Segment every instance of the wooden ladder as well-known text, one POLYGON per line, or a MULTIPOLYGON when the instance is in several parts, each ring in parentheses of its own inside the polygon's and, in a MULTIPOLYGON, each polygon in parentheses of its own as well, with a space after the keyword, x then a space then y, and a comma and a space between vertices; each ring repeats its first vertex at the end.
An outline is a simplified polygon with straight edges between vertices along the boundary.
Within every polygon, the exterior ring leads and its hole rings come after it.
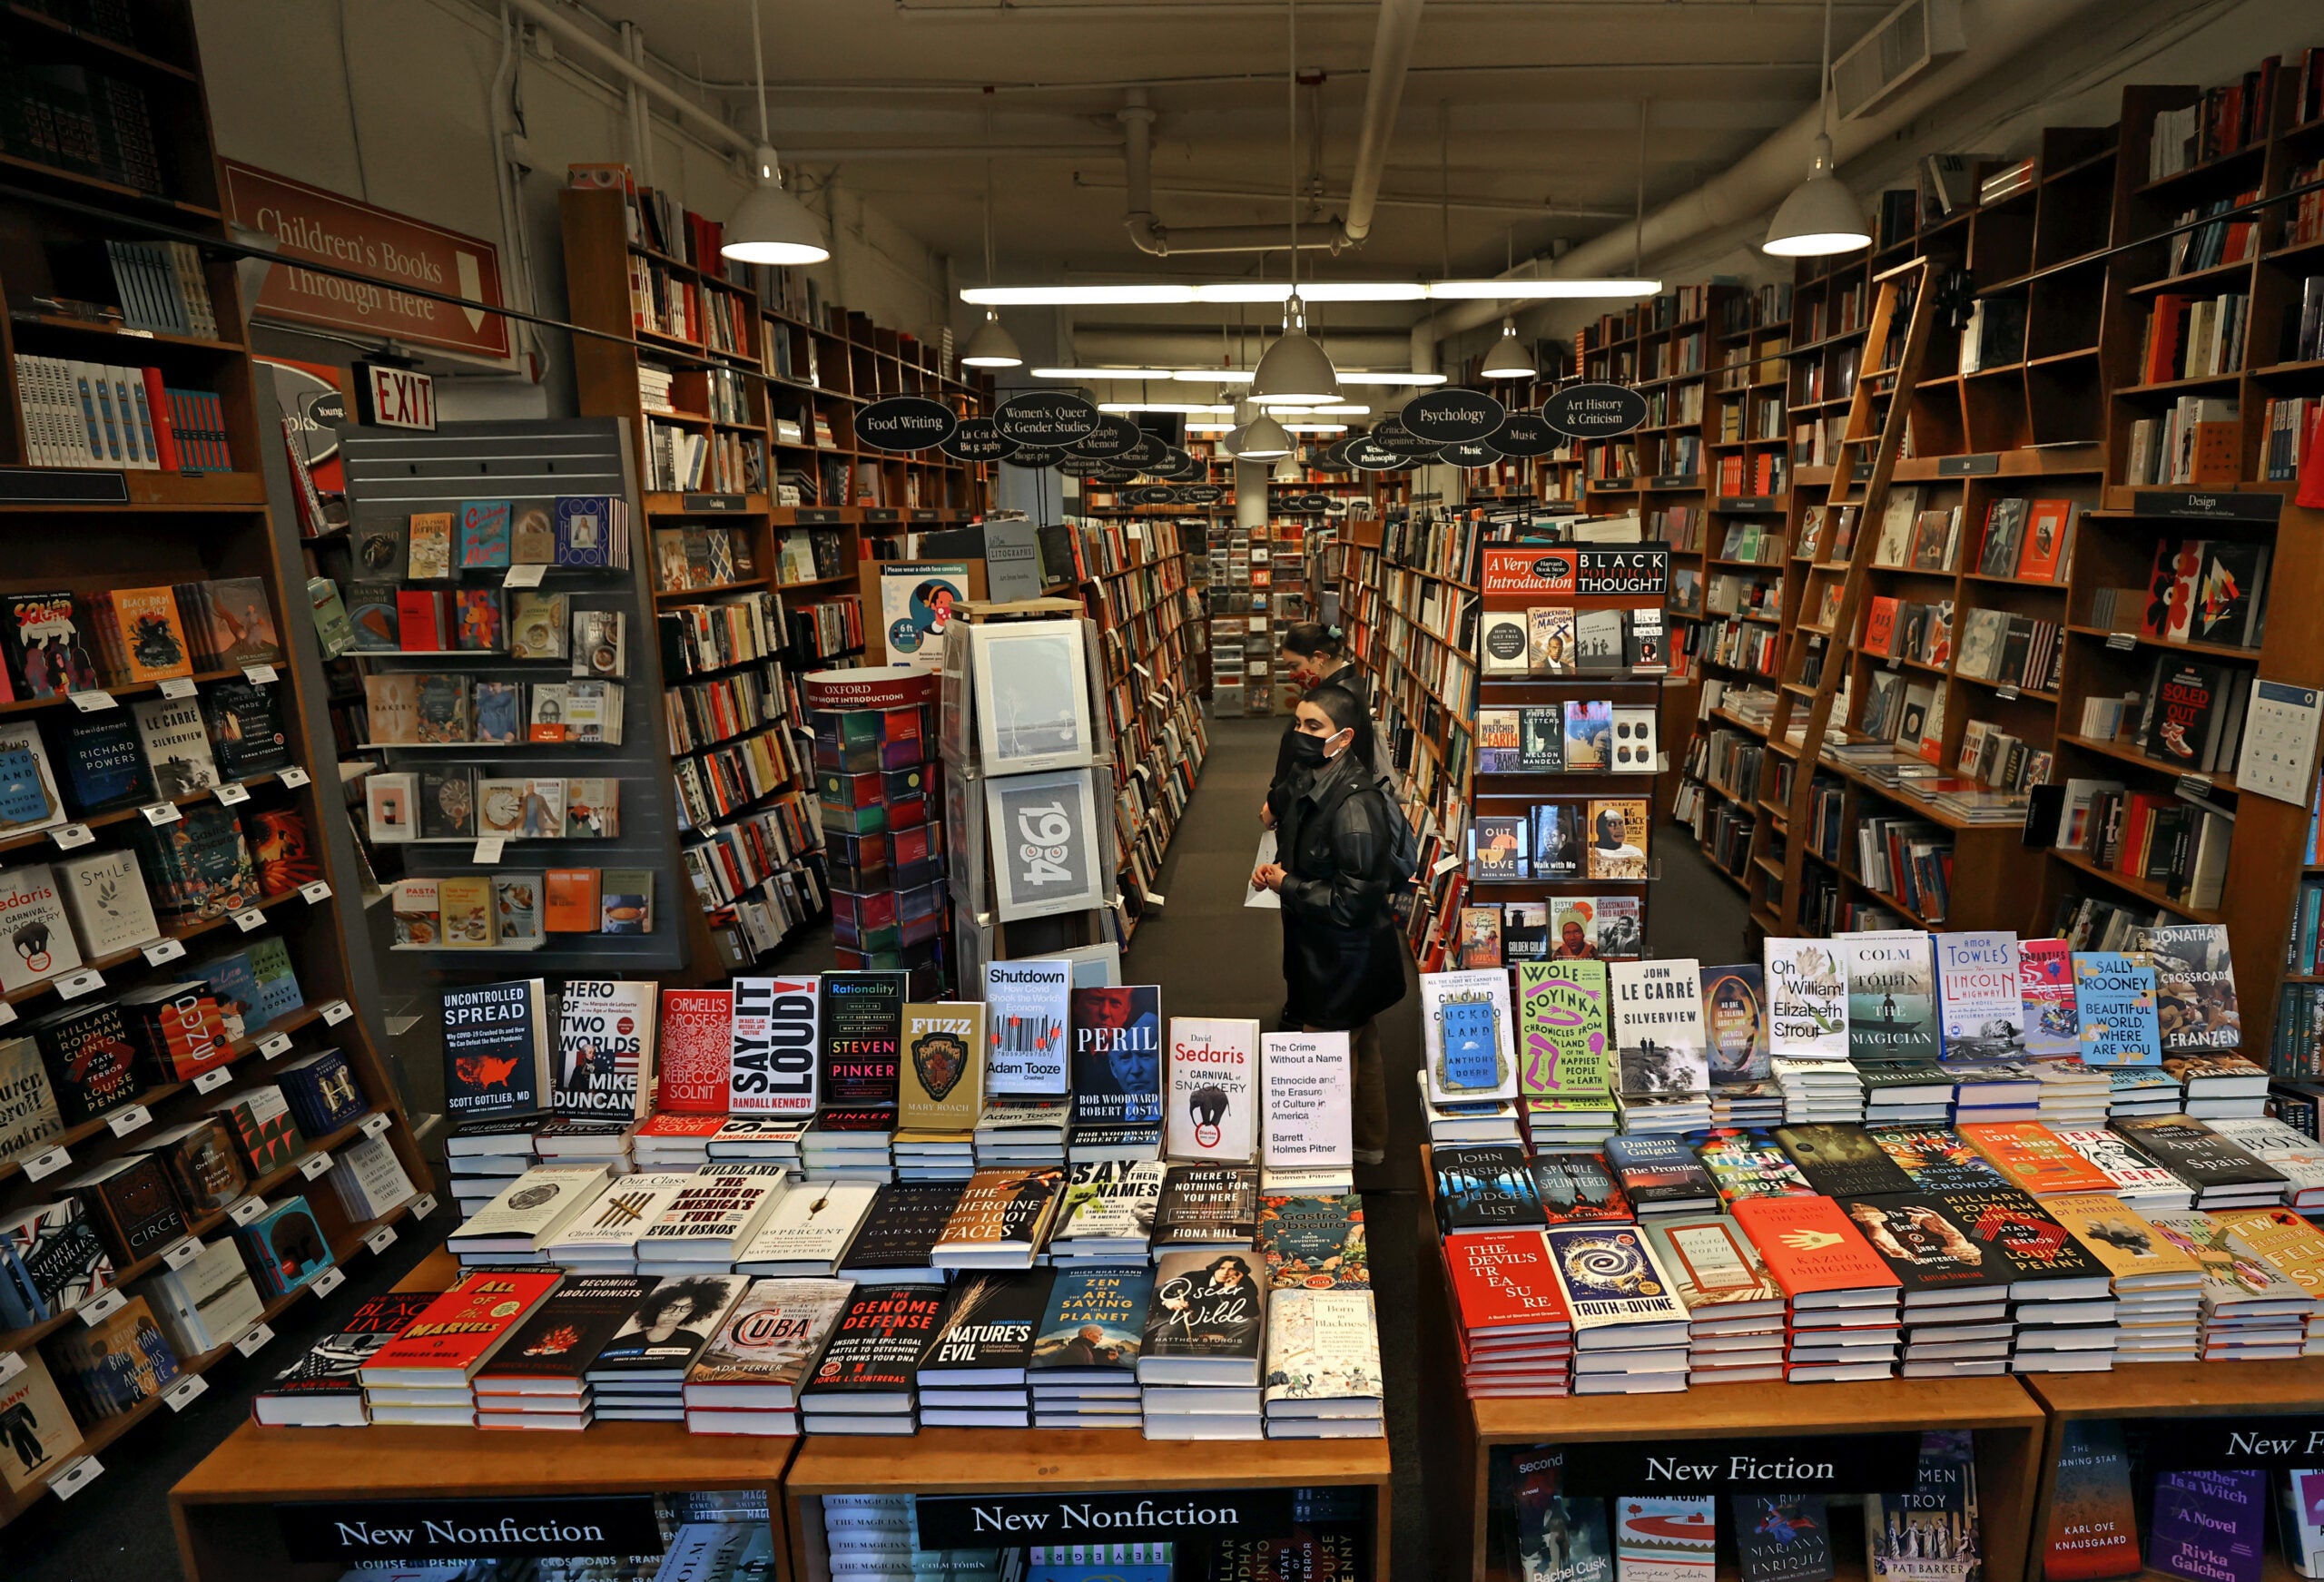
POLYGON ((1877 292, 1864 346, 1864 361, 1893 358, 1884 367, 1861 373, 1855 384, 1840 444, 1835 456, 1825 520, 1786 656, 1761 772, 1772 775, 1774 756, 1793 762, 1793 782, 1782 813, 1783 855, 1779 862, 1769 856, 1775 803, 1762 795, 1752 840, 1753 925, 1768 935, 1800 933, 1803 872, 1816 768, 1856 634, 1894 469, 1901 451, 1935 311, 1933 265, 1917 257, 1875 277, 1877 292), (1842 508, 1856 507, 1858 520, 1846 560, 1827 558, 1842 508), (1837 612, 1828 627, 1810 624, 1834 576, 1841 580, 1837 612), (1772 907, 1758 897, 1757 886, 1768 876, 1779 876, 1778 903, 1772 907), (1859 494, 1849 495, 1866 448, 1872 451, 1871 472, 1859 494), (1803 681, 1811 653, 1825 655, 1819 675, 1812 685, 1803 681), (1788 739, 1802 704, 1807 723, 1796 749, 1788 739), (1900 348, 1895 331, 1899 314, 1906 317, 1900 348))

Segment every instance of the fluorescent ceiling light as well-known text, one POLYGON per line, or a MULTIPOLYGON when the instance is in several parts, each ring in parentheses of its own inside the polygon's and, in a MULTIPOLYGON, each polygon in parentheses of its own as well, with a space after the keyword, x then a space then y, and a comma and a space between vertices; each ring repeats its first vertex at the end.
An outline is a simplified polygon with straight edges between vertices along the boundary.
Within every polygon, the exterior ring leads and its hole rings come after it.
POLYGON ((1030 370, 1035 378, 1082 380, 1126 380, 1129 381, 1168 380, 1180 376, 1175 370, 1146 368, 1038 368, 1030 370))
POLYGON ((1225 384, 1247 384, 1256 378, 1255 370, 1244 369, 1173 369, 1169 377, 1177 380, 1187 382, 1210 382, 1225 384))
POLYGON ((1283 425, 1286 432, 1294 435, 1309 434, 1313 435, 1334 434, 1345 434, 1348 430, 1348 426, 1344 424, 1312 423, 1293 422, 1283 425))
MULTIPOLYGON (((1302 284, 1300 297, 1308 301, 1391 301, 1423 300, 1499 300, 1629 299, 1653 296, 1663 289, 1659 280, 1623 278, 1512 278, 1448 280, 1431 282, 1385 281, 1335 281, 1302 284)), ((1236 281, 1217 283, 1136 283, 969 288, 960 292, 962 301, 987 306, 1156 305, 1282 302, 1291 296, 1288 283, 1236 281)))
POLYGON ((1178 284, 1068 285, 970 288, 960 292, 963 301, 988 306, 1163 305, 1190 303, 1196 300, 1192 286, 1178 284))
POLYGON ((1593 279, 1508 278, 1499 279, 1441 280, 1429 285, 1427 293, 1432 299, 1482 300, 1623 299, 1650 297, 1663 290, 1659 280, 1636 279, 1593 279))
POLYGON ((1233 408, 1203 403, 1159 401, 1118 401, 1098 403, 1100 412, 1121 414, 1144 412, 1212 415, 1231 414, 1233 408))
MULTIPOLYGON (((1305 301, 1367 302, 1423 300, 1429 288, 1417 282, 1307 281, 1301 284, 1297 292, 1305 301)), ((1241 281, 1195 286, 1195 300, 1205 303, 1282 303, 1293 293, 1289 282, 1241 281)))
POLYGON ((1229 433, 1235 426, 1229 418, 1192 418, 1184 426, 1188 433, 1229 433))
POLYGON ((1279 418, 1294 416, 1367 416, 1371 410, 1369 406, 1340 403, 1318 405, 1293 405, 1270 403, 1267 409, 1279 418))
POLYGON ((1447 376, 1440 373, 1394 372, 1342 372, 1339 377, 1344 384, 1387 386, 1413 385, 1417 386, 1435 386, 1446 382, 1447 376))

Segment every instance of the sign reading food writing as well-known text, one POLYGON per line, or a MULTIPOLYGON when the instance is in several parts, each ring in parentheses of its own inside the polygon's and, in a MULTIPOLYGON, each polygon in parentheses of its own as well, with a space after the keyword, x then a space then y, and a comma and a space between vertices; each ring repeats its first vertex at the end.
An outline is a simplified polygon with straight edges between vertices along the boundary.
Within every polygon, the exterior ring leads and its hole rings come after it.
POLYGON ((496 359, 510 356, 508 320, 491 310, 504 303, 498 249, 490 241, 419 221, 231 160, 221 161, 230 219, 267 236, 277 245, 281 261, 269 267, 253 311, 274 321, 324 326, 358 334, 496 359), (301 259, 373 277, 360 281, 299 267, 301 259), (398 282, 481 304, 462 308, 398 288, 398 282))

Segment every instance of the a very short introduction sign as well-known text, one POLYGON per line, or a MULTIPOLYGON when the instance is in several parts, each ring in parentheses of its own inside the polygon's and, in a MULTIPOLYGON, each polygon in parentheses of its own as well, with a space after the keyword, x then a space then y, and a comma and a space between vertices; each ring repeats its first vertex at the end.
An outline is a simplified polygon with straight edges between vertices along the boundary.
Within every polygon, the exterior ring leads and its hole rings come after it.
POLYGON ((654 1496, 632 1495, 325 1502, 277 1505, 276 1517, 290 1560, 302 1563, 522 1557, 598 1557, 655 1553, 665 1547, 655 1519, 654 1496))
POLYGON ((919 1540, 923 1548, 990 1548, 1003 1545, 1080 1541, 1189 1540, 1197 1535, 1271 1534, 1285 1530, 1294 1518, 1295 1490, 1287 1489, 1157 1491, 1141 1494, 1070 1492, 916 1497, 919 1540))
POLYGON ((1616 1498, 1630 1495, 1705 1494, 1787 1491, 1818 1494, 1896 1493, 1914 1487, 1918 1467, 1919 1435, 1908 1432, 1855 1435, 1792 1436, 1693 1441, 1659 1440, 1597 1443, 1566 1458, 1568 1493, 1616 1498))

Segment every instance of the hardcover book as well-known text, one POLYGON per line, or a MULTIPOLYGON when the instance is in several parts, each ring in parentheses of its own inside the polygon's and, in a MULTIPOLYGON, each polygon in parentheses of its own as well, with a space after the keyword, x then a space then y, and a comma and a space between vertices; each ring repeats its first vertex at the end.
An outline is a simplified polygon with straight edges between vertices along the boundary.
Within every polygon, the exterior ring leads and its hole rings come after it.
POLYGON ((1827 1501, 1818 1495, 1753 1494, 1730 1495, 1728 1503, 1742 1582, 1828 1582, 1836 1574, 1827 1501))
POLYGON ((1517 1552, 1522 1574, 1518 1582, 1613 1582, 1613 1559, 1607 1529, 1607 1499, 1570 1495, 1563 1448, 1527 1448, 1512 1455, 1512 1470, 1516 1479, 1512 1498, 1517 1552))
POLYGON ((1619 1135, 1607 1138, 1604 1156, 1630 1200, 1641 1215, 1711 1208, 1718 1203, 1718 1189, 1709 1173, 1680 1138, 1662 1135, 1619 1135))
POLYGON ((149 1155, 134 1154, 112 1159, 63 1179, 56 1188, 79 1198, 85 1217, 117 1265, 124 1268, 156 1253, 185 1233, 187 1223, 162 1164, 149 1155))
POLYGON ((1891 1494, 1866 1494, 1864 1506, 1867 1582, 1978 1582, 1982 1575, 1982 1538, 1970 1432, 1964 1430, 1925 1432, 1915 1486, 1891 1494))
POLYGON ((54 1086, 43 1064, 39 1044, 30 1037, 0 1040, 0 1164, 44 1150, 48 1141, 64 1129, 54 1086))
POLYGON ((1810 1124, 1774 1128, 1773 1138, 1818 1193, 1834 1197, 1912 1192, 1914 1181, 1860 1125, 1810 1124))
POLYGON ((666 1277, 655 1286, 599 1351, 584 1375, 592 1385, 627 1382, 648 1384, 661 1381, 680 1381, 717 1332, 730 1311, 753 1282, 748 1275, 705 1273, 666 1277))
POLYGON ((1849 1054, 1847 985, 1845 969, 1831 941, 1818 938, 1769 937, 1765 942, 1764 965, 1768 997, 1768 1038, 1771 1055, 1797 1059, 1845 1061, 1849 1054))
POLYGON ((1354 1158, 1352 1138, 1352 1056, 1347 1032, 1271 1033, 1263 1035, 1264 1135, 1257 1154, 1265 1173, 1303 1173, 1293 1178, 1312 1184, 1351 1184, 1354 1158))
MULTIPOLYGON (((59 748, 74 812, 84 817, 153 800, 147 767, 133 717, 119 710, 68 720, 61 726, 59 748)), ((66 818, 36 729, 27 724, 0 732, 0 835, 15 835, 54 826, 66 818)))
POLYGON ((803 1405, 812 1410, 822 1398, 839 1398, 852 1410, 886 1410, 910 1415, 920 1361, 940 1326, 946 1301, 943 1291, 918 1285, 857 1285, 834 1326, 821 1356, 801 1394, 803 1405))
POLYGON ((2095 1582, 2136 1576, 2143 1567, 2133 1505, 2130 1461, 2121 1423, 2102 1417, 2064 1420, 2043 1551, 2043 1582, 2095 1582))
POLYGON ((2114 1123, 2114 1129, 2129 1139, 2133 1145, 2201 1193, 2219 1187, 2281 1185, 2285 1177, 2200 1121, 2183 1115, 2126 1116, 2114 1123))
POLYGON ((2027 1053, 2038 1058, 2078 1057, 2081 1052, 2080 1028, 2070 943, 2062 938, 2019 941, 2019 988, 2024 1012, 2024 1040, 2027 1053))
POLYGON ((880 1185, 868 1213, 847 1253, 840 1272, 863 1282, 916 1274, 940 1285, 943 1274, 931 1264, 931 1257, 962 1196, 966 1183, 891 1183, 880 1185))
POLYGON ((1254 1253, 1189 1250, 1164 1253, 1156 1260, 1153 1299, 1147 1312, 1137 1369, 1140 1383, 1259 1384, 1267 1292, 1258 1274, 1254 1253))
POLYGON ((2011 1272, 1970 1236, 1945 1200, 1925 1193, 1842 1200, 1841 1207, 1867 1243, 1898 1278, 1908 1306, 1914 1297, 1964 1288, 1992 1286, 1997 1298, 2011 1281, 2011 1272))
POLYGON ((1338 1417, 1365 1409, 1379 1411, 1384 1388, 1374 1295, 1369 1290, 1332 1291, 1299 1289, 1272 1292, 1267 1299, 1264 1409, 1268 1418, 1338 1417), (1306 1406, 1308 1402, 1348 1403, 1338 1410, 1306 1406))
POLYGON ((1937 1059, 1941 1052, 1933 966, 1928 936, 1916 931, 1843 934, 1838 940, 1846 973, 1848 1053, 1858 1063, 1900 1063, 1937 1059))
POLYGON ((1521 963, 1518 969, 1518 993, 1522 1038, 1519 1075, 1519 1093, 1526 1098, 1567 1098, 1578 1096, 1600 1096, 1610 1093, 1613 1068, 1608 1044, 1609 994, 1605 964, 1590 959, 1521 963))
POLYGON ((0 952, 0 990, 20 991, 81 967, 82 963, 55 876, 45 864, 33 864, 0 872, 0 930, 5 930, 10 949, 0 952))
POLYGON ((1435 1105, 1515 1097, 1518 1087, 1509 975, 1502 968, 1421 974, 1422 1009, 1427 1097, 1435 1105))
MULTIPOLYGON (((986 1006, 980 1000, 931 1004, 908 1004, 903 1007, 898 1125, 904 1129, 964 1134, 971 1132, 982 1109, 986 1006)), ((1157 1063, 1150 1055, 1146 1064, 1150 1085, 1157 1063)))
POLYGON ((1047 1237, 1059 1203, 1065 1171, 1055 1165, 979 1169, 960 1189, 941 1232, 931 1250, 931 1264, 942 1268, 1029 1268, 1047 1237))
POLYGON ((735 978, 731 1101, 736 1115, 801 1117, 812 1115, 816 1106, 820 1076, 819 978, 809 976, 735 978))
POLYGON ((1537 1232, 1523 1231, 1477 1234, 1445 1243, 1447 1268, 1464 1336, 1538 1334, 1556 1337, 1571 1328, 1562 1296, 1544 1241, 1537 1232))
POLYGON ((2243 1037, 2227 929, 2222 923, 2149 927, 2138 938, 2138 948, 2150 958, 2156 982, 2156 1014, 2162 1053, 2172 1055, 2239 1048, 2243 1037))
POLYGON ((456 1120, 463 1121, 541 1113, 549 1089, 549 1051, 543 980, 530 978, 443 991, 442 1007, 446 1109, 456 1120))
POLYGON ((1163 1050, 1158 986, 1076 988, 1069 992, 1073 1045, 1072 1082, 1076 1124, 1158 1125, 1163 1121, 1160 1080, 1163 1050))
POLYGON ((756 1279, 735 1302, 685 1377, 684 1396, 689 1407, 734 1407, 781 1410, 792 1407, 851 1300, 853 1289, 845 1282, 829 1279, 756 1279))
POLYGON ((261 1425, 363 1427, 369 1422, 359 1371, 371 1357, 415 1322, 438 1297, 434 1292, 392 1292, 367 1299, 348 1314, 336 1332, 330 1333, 254 1394, 252 1414, 261 1425))
POLYGON ((988 962, 985 975, 988 1049, 985 1077, 987 1091, 994 1095, 1061 1096, 1069 1092, 1071 964, 1062 958, 988 962))
POLYGON ((1781 1313, 1786 1296, 1768 1272, 1759 1253, 1732 1218, 1718 1215, 1677 1215, 1641 1226, 1679 1297, 1695 1319, 1717 1319, 1732 1312, 1781 1313))
POLYGON ((2024 1040, 2024 1011, 2020 991, 2016 936, 2012 931, 1937 933, 1934 938, 1941 1011, 1940 1025, 1944 1058, 1949 1061, 1995 1061, 2017 1058, 2026 1052, 2024 1040))
POLYGON ((303 1196, 294 1196, 282 1203, 270 1204, 265 1213, 234 1233, 263 1292, 270 1297, 281 1297, 307 1286, 335 1263, 333 1249, 303 1196))
POLYGON ((1767 1082, 1773 1076, 1763 969, 1758 962, 1701 968, 1699 976, 1711 1083, 1713 1086, 1767 1082))
POLYGON ((2080 1027, 2080 1056, 2090 1066, 2160 1066, 2162 1056, 2157 1007, 2157 981, 2153 968, 2137 955, 2117 952, 2076 952, 2073 958, 2076 1006, 2080 1027))
POLYGON ((1897 1125, 1866 1128, 1867 1136, 1908 1176, 1913 1190, 1923 1193, 1945 1193, 1958 1190, 2000 1186, 2009 1184, 1990 1162, 1958 1132, 1949 1127, 1897 1125))
POLYGON ((1583 1152, 1542 1153, 1532 1160, 1530 1167, 1546 1225, 1582 1223, 1630 1223, 1637 1217, 1632 1206, 1601 1155, 1583 1152))
POLYGON ((1773 1141, 1761 1134, 1736 1131, 1716 1133, 1699 1148, 1699 1157, 1712 1179, 1721 1201, 1730 1205, 1746 1197, 1763 1195, 1816 1195, 1816 1190, 1773 1141))
POLYGON ((1034 1383, 1132 1382, 1154 1287, 1152 1266, 1140 1261, 1133 1264, 1058 1271, 1041 1319, 1028 1369, 1028 1379, 1034 1383))
POLYGON ((568 1273, 513 1331, 473 1376, 479 1395, 582 1398, 587 1391, 584 1375, 604 1348, 660 1283, 654 1277, 615 1273, 568 1273))
POLYGON ((1620 1059, 1620 1090, 1626 1095, 1645 1096, 1700 1093, 1711 1085, 1699 962, 1689 958, 1613 962, 1609 968, 1612 1017, 1611 1033, 1620 1059))
POLYGON ((65 855, 54 867, 54 875, 64 894, 84 955, 93 958, 114 954, 155 939, 159 932, 135 851, 124 849, 65 855))
POLYGON ((243 1196, 248 1181, 236 1155, 233 1135, 225 1124, 216 1116, 206 1116, 168 1129, 145 1139, 139 1147, 160 1162, 181 1202, 197 1216, 212 1213, 243 1196))
POLYGON ((1258 1022, 1236 1018, 1171 1017, 1169 1027, 1164 1152, 1169 1159, 1233 1165, 1252 1163, 1257 1141, 1257 1081, 1260 1045, 1258 1022))
POLYGON ((118 1004, 102 1003, 58 1010, 32 1023, 26 1030, 36 1044, 63 1121, 68 1126, 77 1126, 131 1103, 142 1086, 130 1027, 118 1004))
POLYGON ((1715 1574, 1715 1499, 1711 1495, 1659 1497, 1625 1496, 1613 1500, 1617 1582, 1710 1582, 1715 1574))
POLYGON ((556 1115, 604 1118, 642 1118, 649 1112, 655 1066, 658 986, 651 980, 567 979, 560 999, 556 1056, 547 1093, 547 1108, 556 1115))
POLYGON ((1548 1228, 1543 1237, 1579 1345, 1589 1331, 1688 1322, 1688 1312, 1655 1255, 1644 1232, 1630 1225, 1571 1225, 1548 1228))
POLYGON ((2008 1183, 2036 1197, 2057 1194, 2108 1192, 2113 1189, 2112 1179, 2043 1125, 2031 1122, 1995 1123, 1966 1123, 1959 1128, 1963 1139, 1985 1158, 2008 1183))
POLYGON ((1340 1289, 1370 1288, 1370 1269, 1362 1196, 1352 1193, 1308 1196, 1265 1195, 1260 1204, 1256 1239, 1271 1288, 1340 1289))
POLYGON ((1248 1247, 1256 1242, 1258 1208, 1258 1172, 1250 1166, 1175 1164, 1167 1171, 1155 1211, 1151 1244, 1156 1251, 1175 1247, 1248 1247))
POLYGON ((921 1385, 960 1387, 1021 1385, 1031 1360, 1039 1327, 1049 1306, 1055 1276, 1049 1269, 1019 1272, 970 1273, 956 1285, 942 1322, 921 1366, 921 1385))
POLYGON ((729 1110, 733 989, 666 988, 662 991, 656 1049, 655 1108, 668 1114, 724 1114, 729 1110))
MULTIPOLYGON (((2098 1280, 2102 1295, 2111 1277, 2107 1267, 2093 1256, 2030 1195, 2013 1188, 1959 1191, 1946 1195, 1942 1201, 1949 1214, 1973 1242, 1999 1254, 2001 1262, 1988 1265, 1997 1273, 2006 1273, 2015 1297, 2028 1294, 2017 1288, 2029 1282, 2098 1280)), ((2041 1294, 2038 1283, 2033 1287, 2034 1293, 2041 1294)))
POLYGON ((2193 1582, 2258 1582, 2263 1568, 2269 1472, 2256 1469, 2165 1471, 2155 1481, 2147 1562, 2151 1569, 2193 1582))
POLYGON ((1514 1145, 1443 1145, 1432 1150, 1434 1204, 1441 1234, 1447 1237, 1543 1224, 1542 1206, 1522 1150, 1514 1145))
POLYGON ((1747 1236, 1759 1251, 1772 1277, 1796 1304, 1802 1297, 1838 1292, 1893 1292, 1902 1285, 1898 1276, 1871 1247, 1840 1204, 1828 1197, 1788 1198, 1758 1197, 1737 1204, 1734 1216, 1747 1236))
POLYGON ((181 1374, 180 1361, 164 1337, 144 1297, 132 1295, 125 1305, 93 1324, 74 1325, 58 1336, 47 1356, 62 1374, 57 1382, 82 1421, 91 1425, 128 1412, 167 1390, 181 1374))
POLYGON ((827 1110, 846 1111, 846 1116, 827 1118, 823 1125, 839 1130, 892 1130, 900 1094, 899 1076, 906 979, 900 972, 825 972, 819 980, 819 1032, 822 1042, 822 1102, 827 1110))

